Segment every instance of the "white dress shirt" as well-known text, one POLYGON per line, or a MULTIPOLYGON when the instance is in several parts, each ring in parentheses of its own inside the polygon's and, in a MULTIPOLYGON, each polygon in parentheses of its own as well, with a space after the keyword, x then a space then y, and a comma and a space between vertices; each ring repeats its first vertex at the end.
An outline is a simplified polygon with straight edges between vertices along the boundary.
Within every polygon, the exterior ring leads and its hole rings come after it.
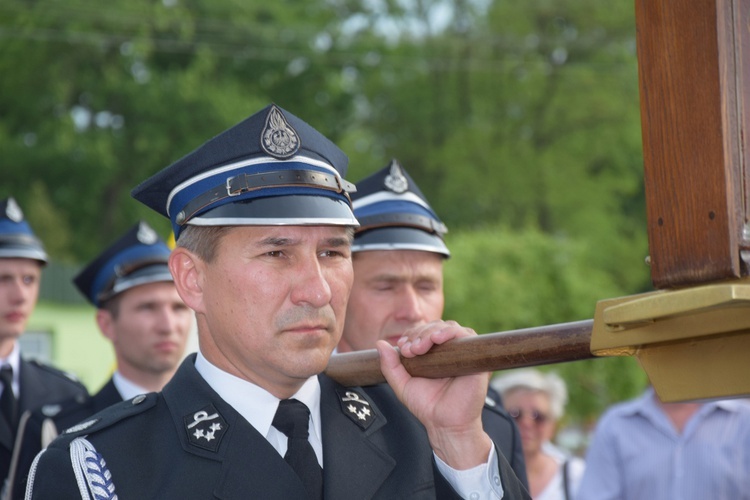
MULTIPOLYGON (((269 442, 283 457, 286 452, 287 437, 271 425, 277 409, 280 399, 258 386, 224 371, 209 362, 199 350, 195 364, 196 369, 211 387, 223 399, 241 415, 260 433, 265 436, 269 442)), ((456 470, 447 465, 435 455, 438 468, 441 473, 461 496, 472 500, 489 499, 501 499, 503 495, 503 488, 499 477, 497 455, 493 444, 487 463, 467 470, 456 470)), ((323 459, 320 406, 321 390, 317 376, 309 378, 292 398, 299 400, 309 407, 311 418, 309 440, 322 467, 323 459)))

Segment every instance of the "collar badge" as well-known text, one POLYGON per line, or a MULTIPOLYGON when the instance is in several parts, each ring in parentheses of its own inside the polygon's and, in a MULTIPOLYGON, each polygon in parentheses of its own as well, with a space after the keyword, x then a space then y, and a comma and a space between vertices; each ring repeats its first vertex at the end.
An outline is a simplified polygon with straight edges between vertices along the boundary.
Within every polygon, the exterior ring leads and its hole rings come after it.
POLYGON ((362 395, 355 391, 351 390, 339 390, 339 394, 342 410, 351 420, 364 429, 367 429, 372 423, 376 417, 371 405, 362 395))
POLYGON ((209 405, 198 411, 188 415, 183 418, 188 439, 191 444, 214 452, 218 450, 219 445, 228 428, 228 425, 218 412, 213 405, 209 405))

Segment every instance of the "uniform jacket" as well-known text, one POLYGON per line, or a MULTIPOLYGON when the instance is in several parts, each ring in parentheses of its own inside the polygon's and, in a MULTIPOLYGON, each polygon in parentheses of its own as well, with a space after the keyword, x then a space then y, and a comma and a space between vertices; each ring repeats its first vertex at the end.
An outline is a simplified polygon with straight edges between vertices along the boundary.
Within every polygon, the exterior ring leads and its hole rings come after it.
POLYGON ((503 407, 500 395, 494 389, 490 388, 485 406, 482 413, 482 418, 484 430, 491 437, 510 464, 515 473, 523 485, 528 489, 528 482, 520 433, 514 420, 503 407))
POLYGON ((96 395, 92 396, 81 394, 57 404, 46 404, 36 410, 27 412, 22 418, 19 426, 16 444, 17 448, 14 453, 8 480, 9 489, 2 495, 2 500, 24 498, 28 473, 35 457, 48 443, 43 441, 43 427, 52 425, 57 434, 108 407, 122 401, 122 397, 116 388, 111 378, 96 395))
MULTIPOLYGON (((85 436, 106 464, 116 494, 122 500, 148 498, 171 499, 294 499, 306 497, 301 481, 267 440, 215 393, 195 369, 193 354, 183 364, 161 393, 153 393, 113 406, 79 426, 80 430, 63 434, 43 452, 29 480, 34 499, 81 499, 71 467, 70 447, 77 437, 85 436)), ((381 499, 458 498, 436 469, 426 434, 420 423, 400 404, 388 386, 347 389, 321 374, 321 411, 324 465, 324 495, 327 500, 377 498, 381 499), (363 418, 365 407, 371 415, 363 418), (356 406, 351 399, 361 401, 356 406)), ((528 498, 506 461, 499 456, 502 482, 506 490, 505 499, 528 498)))
MULTIPOLYGON (((18 400, 20 414, 49 403, 54 403, 81 394, 87 394, 86 387, 66 373, 36 361, 32 361, 21 359, 20 363, 19 384, 20 392, 18 400)), ((9 470, 15 438, 10 427, 4 418, 0 417, 0 473, 3 480, 7 475, 9 470)))

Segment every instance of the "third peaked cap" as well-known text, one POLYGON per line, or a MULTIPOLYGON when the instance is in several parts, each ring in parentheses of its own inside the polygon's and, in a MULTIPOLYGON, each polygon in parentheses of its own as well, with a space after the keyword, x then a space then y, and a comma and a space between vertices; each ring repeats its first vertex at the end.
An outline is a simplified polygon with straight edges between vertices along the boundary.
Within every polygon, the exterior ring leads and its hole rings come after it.
POLYGON ((357 192, 352 196, 354 212, 360 224, 356 231, 352 251, 356 252, 372 250, 417 250, 437 253, 449 258, 450 253, 442 238, 447 231, 446 226, 438 217, 415 182, 395 158, 388 166, 357 183, 357 192))

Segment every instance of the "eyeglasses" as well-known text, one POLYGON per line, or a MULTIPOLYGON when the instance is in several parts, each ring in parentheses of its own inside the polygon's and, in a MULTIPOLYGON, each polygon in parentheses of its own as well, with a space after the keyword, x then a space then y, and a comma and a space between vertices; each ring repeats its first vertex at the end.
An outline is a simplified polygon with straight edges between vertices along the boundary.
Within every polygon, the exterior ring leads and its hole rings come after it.
POLYGON ((550 417, 546 414, 537 410, 532 410, 527 414, 524 410, 517 408, 508 409, 508 412, 513 419, 519 422, 525 415, 529 415, 532 421, 536 424, 540 425, 546 422, 550 417))

